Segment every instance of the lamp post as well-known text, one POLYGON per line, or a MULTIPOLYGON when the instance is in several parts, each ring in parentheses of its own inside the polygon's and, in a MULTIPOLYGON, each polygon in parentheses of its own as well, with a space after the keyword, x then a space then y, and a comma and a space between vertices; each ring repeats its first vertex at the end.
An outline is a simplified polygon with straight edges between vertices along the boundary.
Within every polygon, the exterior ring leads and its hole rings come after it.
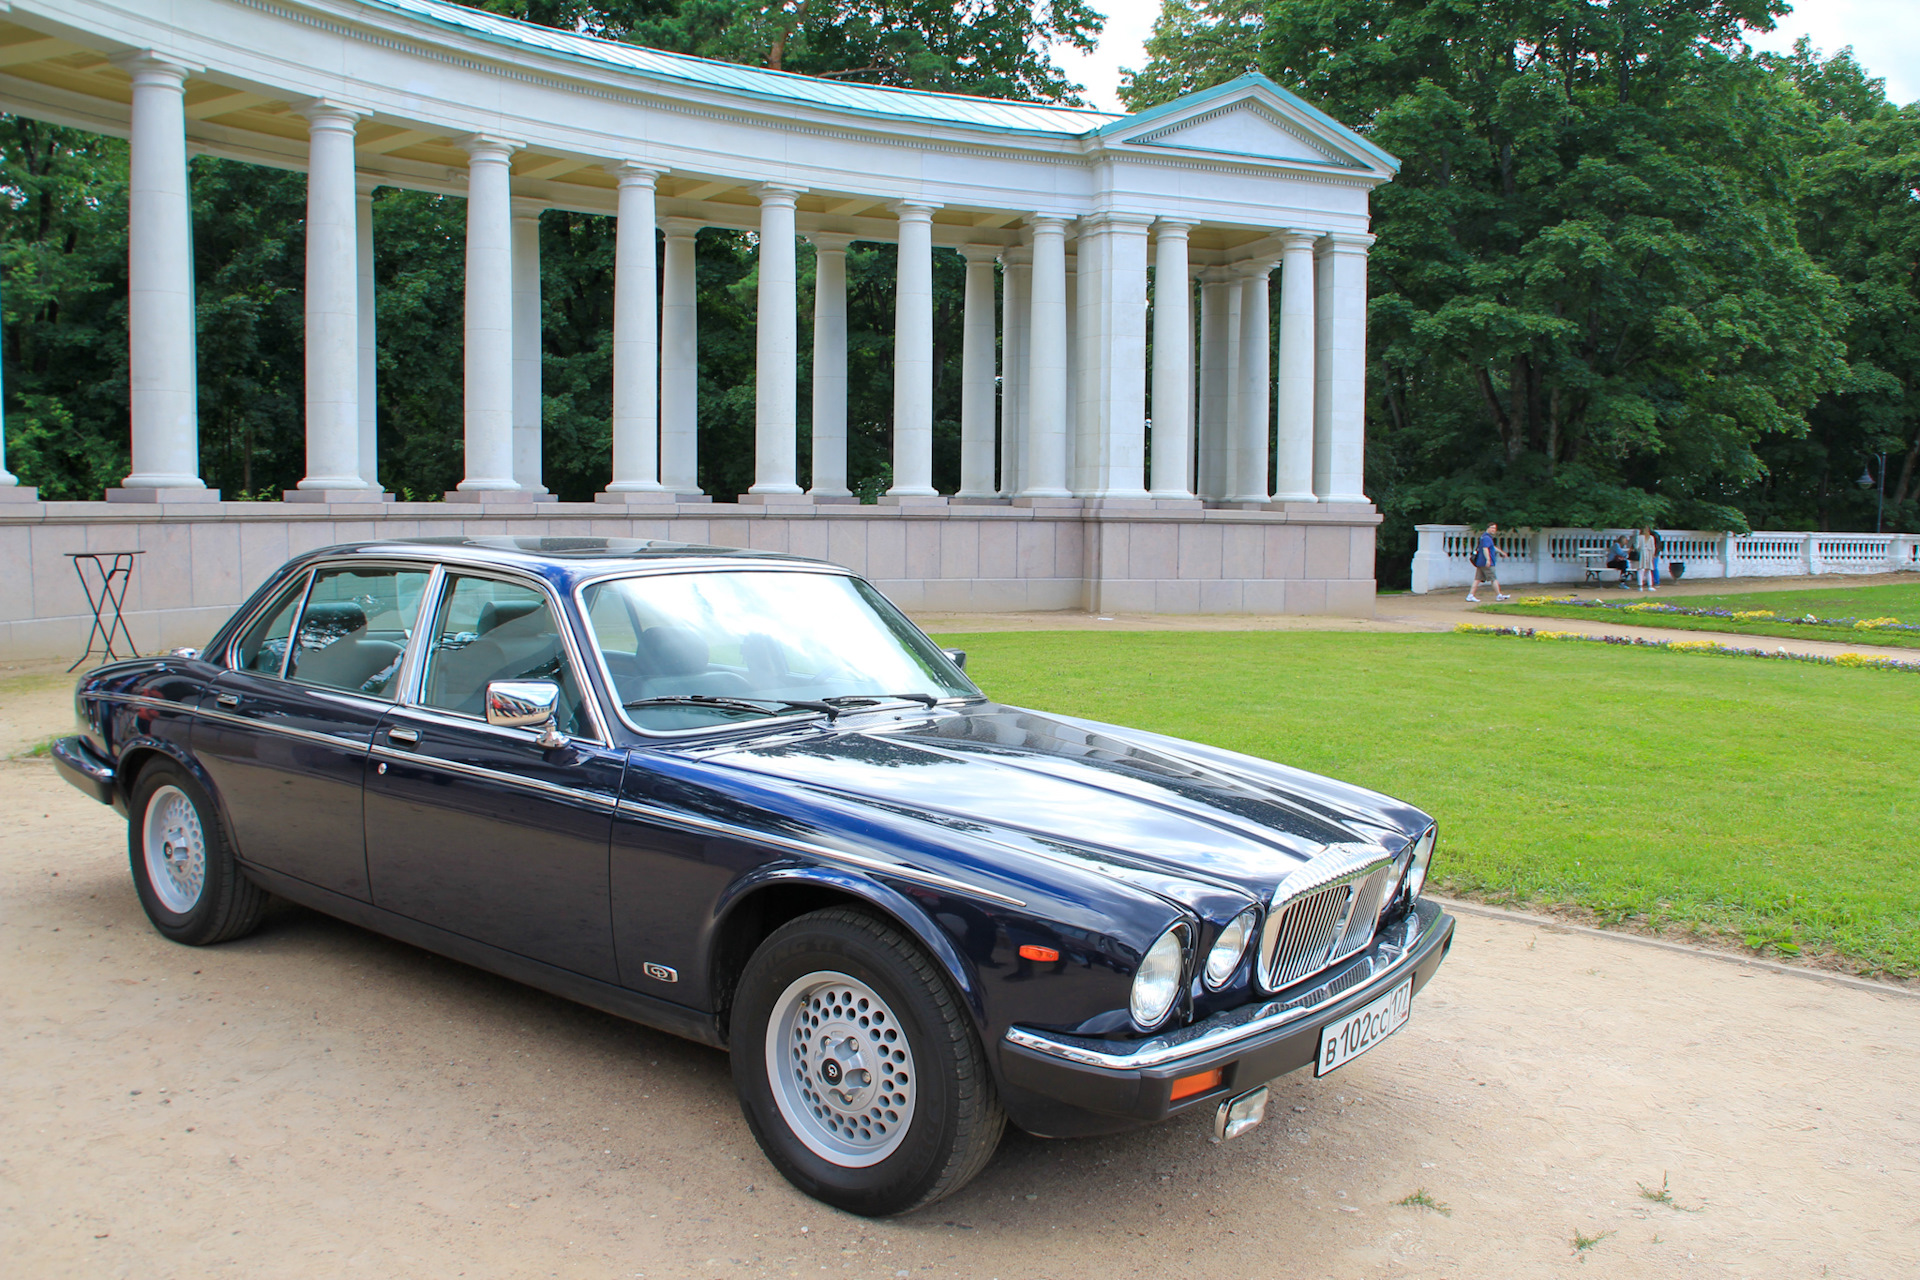
POLYGON ((1884 507, 1884 484, 1887 453, 1880 452, 1872 455, 1877 460, 1878 480, 1865 466, 1857 482, 1862 489, 1878 487, 1875 534, 1879 535, 1882 531, 1884 507))

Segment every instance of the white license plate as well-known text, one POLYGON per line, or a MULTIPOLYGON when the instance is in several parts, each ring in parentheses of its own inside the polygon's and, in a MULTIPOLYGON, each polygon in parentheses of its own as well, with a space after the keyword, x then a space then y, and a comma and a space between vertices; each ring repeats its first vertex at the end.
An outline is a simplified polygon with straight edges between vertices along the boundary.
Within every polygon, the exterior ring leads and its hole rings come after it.
POLYGON ((1323 1028, 1315 1070, 1316 1076, 1323 1076, 1366 1052, 1405 1025, 1410 1016, 1411 980, 1342 1019, 1323 1028))

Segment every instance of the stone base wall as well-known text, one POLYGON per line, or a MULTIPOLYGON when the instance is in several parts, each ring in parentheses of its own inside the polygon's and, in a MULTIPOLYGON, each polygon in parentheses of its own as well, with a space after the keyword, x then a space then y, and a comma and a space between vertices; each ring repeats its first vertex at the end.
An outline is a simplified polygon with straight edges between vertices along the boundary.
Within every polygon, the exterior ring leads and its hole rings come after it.
POLYGON ((92 615, 68 553, 139 550, 125 604, 125 621, 140 652, 203 643, 270 572, 295 553, 365 539, 464 536, 610 536, 749 547, 820 558, 861 572, 909 612, 1009 612, 1042 611, 1373 615, 1376 512, 1368 505, 1287 504, 1252 510, 1207 509, 1194 502, 1051 501, 1029 505, 911 501, 898 505, 707 503, 570 504, 566 503, 9 503, 0 508, 0 659, 76 658, 85 646, 92 615))

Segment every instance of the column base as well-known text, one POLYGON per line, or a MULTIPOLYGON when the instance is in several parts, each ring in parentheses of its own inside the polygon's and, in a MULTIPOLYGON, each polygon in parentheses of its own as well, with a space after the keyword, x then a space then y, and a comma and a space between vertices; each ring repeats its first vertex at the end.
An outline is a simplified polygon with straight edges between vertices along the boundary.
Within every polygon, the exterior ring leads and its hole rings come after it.
POLYGON ((851 493, 835 493, 825 494, 808 492, 814 503, 824 505, 859 505, 859 496, 851 493))
POLYGON ((1023 508, 1079 509, 1083 502, 1069 494, 1022 494, 1014 496, 1010 501, 1014 508, 1023 508))
POLYGON ((291 503, 376 503, 393 501, 395 496, 375 488, 341 489, 314 488, 283 491, 282 500, 291 503))
POLYGON ((4 487, 0 487, 0 503, 34 503, 39 501, 38 491, 36 487, 26 486, 11 485, 4 487))
POLYGON ((221 491, 204 488, 164 487, 120 487, 106 489, 104 497, 107 502, 185 504, 218 503, 222 500, 221 491))
POLYGON ((948 505, 949 500, 946 496, 935 493, 930 495, 912 494, 883 494, 878 499, 878 505, 893 507, 931 507, 948 505))
POLYGON ((815 501, 812 495, 802 492, 750 492, 736 496, 736 504, 751 506, 792 506, 811 507, 815 501))
POLYGON ((676 505, 682 498, 667 490, 610 490, 598 493, 593 497, 596 504, 620 506, 642 506, 652 508, 676 505))
POLYGON ((535 495, 516 489, 500 490, 461 490, 447 491, 444 495, 444 502, 493 505, 531 505, 537 502, 557 500, 551 495, 535 495))
POLYGON ((982 505, 1005 506, 1010 503, 1011 499, 990 494, 984 495, 956 495, 949 499, 950 505, 982 505))

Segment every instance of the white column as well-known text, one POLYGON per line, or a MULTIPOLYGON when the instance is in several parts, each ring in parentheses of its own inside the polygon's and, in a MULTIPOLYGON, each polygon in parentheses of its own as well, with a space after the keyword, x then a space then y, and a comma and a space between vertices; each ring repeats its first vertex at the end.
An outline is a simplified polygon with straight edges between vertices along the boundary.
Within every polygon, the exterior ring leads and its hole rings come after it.
POLYGON ((1026 413, 1023 426, 1025 441, 1020 497, 1069 497, 1066 481, 1067 380, 1065 218, 1038 214, 1031 221, 1033 242, 1026 413))
POLYGON ((756 348, 756 405, 755 482, 748 490, 753 494, 800 494, 797 475, 797 293, 795 247, 795 202, 800 189, 769 184, 760 187, 759 272, 756 348))
POLYGON ((664 489, 685 496, 699 495, 697 413, 698 366, 697 339, 696 234, 702 224, 694 218, 668 218, 661 223, 665 236, 661 306, 660 403, 660 478, 664 489))
POLYGON ((998 249, 987 246, 964 246, 959 250, 966 263, 963 328, 961 434, 961 477, 957 497, 990 498, 995 493, 996 351, 998 328, 995 306, 995 261, 998 249))
POLYGON ((1031 314, 1031 252, 1025 248, 1007 250, 1002 256, 1003 283, 1002 420, 999 461, 1000 465, 998 494, 1010 498, 1020 491, 1024 451, 1031 314))
POLYGON ((1157 225, 1154 285, 1151 467, 1152 497, 1172 499, 1190 498, 1188 463, 1192 447, 1193 367, 1191 287, 1188 259, 1189 225, 1161 220, 1157 225))
POLYGON ((1318 287, 1316 291, 1316 382, 1325 384, 1323 397, 1317 385, 1315 401, 1315 491, 1322 502, 1368 503, 1364 490, 1364 422, 1366 357, 1367 255, 1374 236, 1330 235, 1317 242, 1318 287))
POLYGON ((469 156, 466 239, 464 388, 465 478, 456 486, 459 493, 517 491, 513 470, 513 325, 510 158, 516 145, 490 136, 472 135, 461 141, 469 156))
POLYGON ((893 481, 888 497, 936 496, 932 481, 933 353, 932 214, 937 205, 902 200, 893 206, 898 218, 898 237, 893 422, 893 481))
MULTIPOLYGON (((1082 285, 1079 256, 1070 252, 1066 257, 1064 275, 1065 294, 1064 305, 1065 323, 1064 346, 1066 363, 1064 380, 1065 420, 1062 428, 1063 450, 1062 466, 1069 493, 1077 496, 1081 489, 1077 469, 1077 454, 1087 410, 1082 399, 1081 374, 1086 362, 1083 347, 1085 327, 1082 322, 1080 304, 1082 285)), ((1094 251, 1080 236, 1075 246, 1089 259, 1094 251)), ((1090 285, 1084 292, 1091 298, 1094 291, 1090 285)))
MULTIPOLYGON (((13 491, 18 489, 18 478, 7 470, 5 464, 5 444, 4 411, 0 408, 0 490, 13 491)), ((18 499, 18 493, 11 493, 6 495, 18 499)), ((0 395, 0 404, 3 404, 3 395, 0 395)))
POLYGON ((1314 500, 1315 270, 1312 235, 1290 232, 1279 237, 1283 246, 1276 405, 1275 502, 1310 502, 1314 500))
POLYGON ((129 186, 129 353, 131 472, 121 484, 124 489, 204 490, 199 473, 197 427, 197 381, 191 235, 183 96, 187 68, 146 53, 119 62, 132 78, 129 186))
POLYGON ((542 299, 539 224, 543 206, 534 200, 513 199, 511 236, 513 312, 512 438, 513 474, 519 490, 536 495, 547 493, 543 483, 542 299))
POLYGON ((664 169, 628 162, 608 166, 618 179, 614 297, 612 438, 612 477, 608 493, 662 492, 659 450, 659 323, 656 254, 656 182, 664 169))
POLYGON ((1269 499, 1268 481, 1270 404, 1269 382, 1272 339, 1267 279, 1275 263, 1269 259, 1245 263, 1241 280, 1239 425, 1235 440, 1233 470, 1235 487, 1227 500, 1238 503, 1266 503, 1269 499))
POLYGON ((1201 273, 1201 336, 1199 418, 1198 494, 1206 498, 1222 501, 1230 491, 1227 478, 1231 436, 1231 355, 1235 347, 1237 290, 1227 269, 1212 266, 1201 273))
POLYGON ((365 490, 360 468, 358 279, 354 139, 358 113, 327 101, 315 101, 300 109, 310 125, 304 287, 305 351, 306 475, 296 485, 300 491, 365 490))
POLYGON ((357 338, 359 441, 360 475, 367 487, 378 493, 381 489, 378 473, 377 388, 377 331, 373 215, 374 191, 379 184, 371 178, 359 178, 356 183, 357 338))
POLYGON ((1100 218, 1099 250, 1094 280, 1098 292, 1092 307, 1084 309, 1094 328, 1085 345, 1090 364, 1084 376, 1092 385, 1087 401, 1092 414, 1086 443, 1090 456, 1083 467, 1089 496, 1134 499, 1145 498, 1148 228, 1150 217, 1115 212, 1100 218))
POLYGON ((846 283, 846 252, 852 236, 813 232, 808 238, 816 250, 812 384, 812 482, 808 492, 817 497, 846 497, 851 494, 847 484, 848 392, 846 283))

